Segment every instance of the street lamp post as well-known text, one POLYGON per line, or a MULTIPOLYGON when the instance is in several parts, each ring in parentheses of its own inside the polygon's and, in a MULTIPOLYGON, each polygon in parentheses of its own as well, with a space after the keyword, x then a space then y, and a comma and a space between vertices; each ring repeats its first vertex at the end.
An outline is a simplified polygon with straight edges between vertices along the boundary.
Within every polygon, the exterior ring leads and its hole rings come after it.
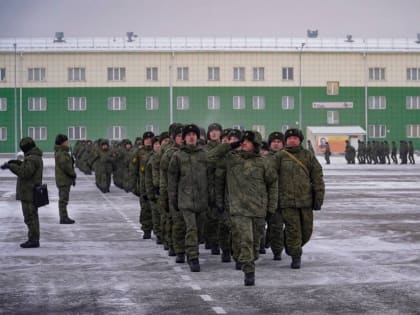
POLYGON ((15 43, 13 44, 14 48, 14 124, 15 144, 15 153, 19 152, 18 151, 18 141, 19 143, 18 132, 17 111, 17 44, 15 43))
POLYGON ((299 48, 299 116, 298 123, 299 129, 302 129, 302 51, 305 45, 305 43, 301 43, 301 45, 299 48))

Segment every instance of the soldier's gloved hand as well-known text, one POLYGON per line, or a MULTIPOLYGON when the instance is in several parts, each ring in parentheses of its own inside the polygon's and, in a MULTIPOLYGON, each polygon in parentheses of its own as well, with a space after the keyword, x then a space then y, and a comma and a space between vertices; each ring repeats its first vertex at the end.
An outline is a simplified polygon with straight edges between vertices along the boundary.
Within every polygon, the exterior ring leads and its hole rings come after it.
POLYGON ((156 197, 154 196, 149 199, 151 202, 156 203, 157 201, 156 197))
POLYGON ((8 162, 6 162, 0 166, 1 169, 4 170, 9 169, 9 165, 8 162))
POLYGON ((75 186, 76 186, 76 180, 74 177, 72 180, 72 185, 75 186))
POLYGON ((266 217, 266 221, 269 222, 270 222, 273 216, 273 213, 269 212, 267 212, 266 217))
POLYGON ((149 200, 147 196, 148 195, 143 195, 142 197, 145 202, 149 201, 149 200))
POLYGON ((217 211, 221 216, 223 214, 225 210, 224 209, 223 207, 217 206, 216 207, 217 211))
POLYGON ((313 203, 313 210, 321 210, 322 204, 323 204, 323 200, 317 199, 315 199, 313 203))
POLYGON ((240 147, 242 143, 241 141, 238 141, 230 143, 230 145, 231 149, 235 149, 239 147, 239 145, 240 147))

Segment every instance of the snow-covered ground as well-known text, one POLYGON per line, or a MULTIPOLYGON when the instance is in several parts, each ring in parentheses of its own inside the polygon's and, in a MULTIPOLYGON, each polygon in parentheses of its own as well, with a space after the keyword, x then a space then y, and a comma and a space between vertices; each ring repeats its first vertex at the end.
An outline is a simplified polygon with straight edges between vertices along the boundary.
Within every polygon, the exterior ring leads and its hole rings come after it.
POLYGON ((75 225, 58 225, 57 192, 54 182, 54 161, 50 157, 45 159, 44 181, 49 185, 50 205, 39 209, 41 228, 41 247, 37 249, 21 249, 18 244, 26 239, 26 231, 19 203, 15 199, 15 177, 8 171, 0 171, 0 314, 273 314, 420 314, 420 165, 346 165, 343 157, 333 157, 331 165, 326 165, 320 156, 323 165, 327 192, 324 208, 316 213, 313 238, 304 248, 301 270, 290 270, 290 260, 285 254, 282 261, 273 261, 270 250, 256 262, 256 287, 243 287, 243 272, 234 270, 234 263, 221 263, 220 258, 201 247, 200 261, 203 269, 200 273, 191 273, 186 264, 175 264, 173 258, 152 240, 142 240, 138 222, 139 206, 137 198, 112 186, 109 194, 101 194, 95 186, 93 177, 79 173, 76 187, 72 188, 69 213, 76 221, 75 225))

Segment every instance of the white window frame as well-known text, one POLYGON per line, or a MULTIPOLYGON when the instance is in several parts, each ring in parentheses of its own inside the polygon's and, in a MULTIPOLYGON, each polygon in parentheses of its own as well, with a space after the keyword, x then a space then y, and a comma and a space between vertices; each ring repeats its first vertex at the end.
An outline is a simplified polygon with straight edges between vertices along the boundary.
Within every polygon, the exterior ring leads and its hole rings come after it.
POLYGON ((407 73, 407 78, 405 78, 409 81, 419 81, 420 79, 420 68, 407 68, 406 75, 407 73))
POLYGON ((265 71, 264 67, 254 67, 253 70, 253 81, 264 81, 265 79, 265 71))
POLYGON ((406 109, 411 110, 419 110, 420 108, 420 96, 407 96, 406 99, 406 109))
POLYGON ((126 68, 124 67, 108 67, 107 70, 107 80, 110 81, 125 81, 126 79, 126 68))
POLYGON ((339 81, 327 81, 326 88, 327 95, 338 95, 339 93, 339 81))
POLYGON ((337 111, 327 111, 327 124, 330 125, 335 125, 339 124, 339 112, 337 111))
POLYGON ((68 68, 68 81, 73 82, 82 81, 86 81, 86 74, 85 76, 86 71, 84 67, 71 67, 73 68, 68 68))
POLYGON ((386 136, 386 125, 379 125, 372 124, 368 125, 368 137, 371 138, 385 138, 386 136))
POLYGON ((127 128, 123 126, 112 126, 107 129, 107 135, 108 139, 113 140, 121 140, 127 138, 127 128))
POLYGON ((233 80, 236 81, 245 81, 245 67, 234 67, 233 70, 233 80))
POLYGON ((158 110, 159 108, 159 98, 156 96, 146 96, 145 102, 145 106, 146 110, 158 110))
POLYGON ((208 81, 220 81, 220 67, 208 67, 208 81))
POLYGON ((87 127, 83 126, 69 126, 68 129, 68 136, 69 140, 86 140, 87 138, 87 127))
POLYGON ((33 82, 41 82, 46 81, 46 68, 37 67, 35 68, 28 68, 28 81, 33 82))
POLYGON ((6 80, 6 68, 0 68, 0 82, 5 82, 6 80))
POLYGON ((235 110, 241 110, 246 108, 246 100, 245 96, 233 96, 232 103, 232 108, 235 110))
POLYGON ((406 134, 407 138, 420 138, 420 124, 415 124, 417 125, 411 124, 410 125, 406 125, 406 134))
POLYGON ((187 96, 178 96, 176 100, 177 111, 178 110, 189 110, 190 104, 189 97, 187 96))
POLYGON ((28 97, 28 111, 46 111, 47 109, 47 98, 45 97, 28 97))
POLYGON ((208 104, 208 109, 211 110, 220 110, 220 96, 208 96, 207 102, 208 104))
POLYGON ((265 97, 263 96, 253 96, 252 99, 252 106, 253 110, 264 110, 265 108, 265 97))
POLYGON ((0 111, 7 111, 7 98, 3 97, 1 97, 0 100, 0 111))
POLYGON ((149 132, 149 131, 154 133, 156 135, 160 133, 160 129, 158 125, 157 125, 150 124, 145 126, 145 132, 149 132))
POLYGON ((7 141, 7 127, 1 127, 0 125, 0 141, 7 141))
POLYGON ((28 128, 28 136, 32 138, 34 140, 43 141, 47 140, 47 127, 45 126, 39 126, 37 127, 31 126, 29 127, 28 128))
POLYGON ((254 131, 256 131, 260 133, 263 139, 265 139, 266 132, 266 128, 265 125, 252 125, 252 128, 250 128, 254 131))
POLYGON ((368 99, 368 109, 373 110, 385 110, 386 108, 386 97, 384 96, 369 96, 368 99))
POLYGON ((385 68, 381 67, 371 67, 373 68, 369 68, 369 80, 376 81, 384 81, 385 79, 385 68))
POLYGON ((292 67, 283 67, 282 70, 282 80, 289 81, 293 81, 294 79, 294 68, 292 67))
POLYGON ((146 70, 146 80, 149 81, 158 81, 158 67, 147 67, 146 70))
POLYGON ((113 97, 108 97, 107 106, 108 106, 108 110, 114 111, 115 110, 126 110, 126 97, 124 96, 111 96, 113 97))
POLYGON ((68 111, 86 111, 87 105, 87 98, 82 96, 83 97, 68 97, 68 111))
POLYGON ((283 110, 293 110, 294 108, 294 96, 282 96, 282 103, 281 105, 283 110))
POLYGON ((189 79, 189 68, 187 67, 178 67, 177 70, 177 80, 180 81, 188 81, 189 79))
POLYGON ((241 125, 232 125, 232 129, 243 131, 245 128, 241 125))

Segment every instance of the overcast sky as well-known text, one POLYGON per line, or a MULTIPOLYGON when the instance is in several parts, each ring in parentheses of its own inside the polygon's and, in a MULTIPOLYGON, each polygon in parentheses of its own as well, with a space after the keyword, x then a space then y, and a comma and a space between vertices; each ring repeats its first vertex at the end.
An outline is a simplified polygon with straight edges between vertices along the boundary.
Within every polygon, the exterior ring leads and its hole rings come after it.
POLYGON ((318 30, 320 38, 343 37, 348 33, 360 38, 415 38, 420 31, 420 0, 0 0, 0 37, 51 37, 57 31, 63 31, 66 37, 125 36, 126 31, 133 31, 140 36, 254 36, 305 37, 307 29, 318 30))

